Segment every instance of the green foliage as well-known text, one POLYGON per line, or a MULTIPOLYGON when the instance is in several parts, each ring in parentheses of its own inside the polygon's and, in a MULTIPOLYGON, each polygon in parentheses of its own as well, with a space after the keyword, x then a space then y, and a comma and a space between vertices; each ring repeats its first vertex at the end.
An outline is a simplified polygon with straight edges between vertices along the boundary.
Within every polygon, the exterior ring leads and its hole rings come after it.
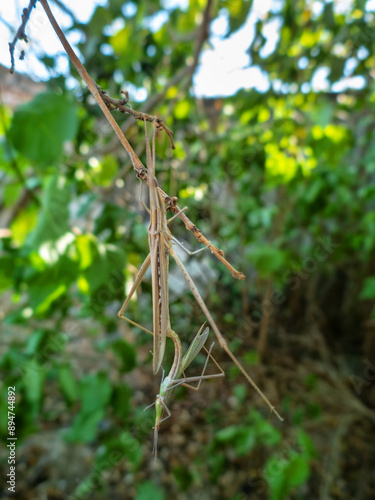
POLYGON ((310 459, 315 456, 315 450, 309 437, 301 430, 298 430, 297 439, 301 452, 297 452, 290 448, 280 456, 280 455, 271 456, 265 466, 265 478, 269 486, 270 494, 270 500, 281 500, 287 497, 292 490, 303 484, 308 480, 310 473, 310 459))
POLYGON ((77 107, 72 98, 67 94, 58 95, 54 93, 50 92, 37 95, 33 100, 19 107, 14 114, 9 132, 9 136, 15 148, 22 154, 30 160, 34 162, 36 166, 43 167, 48 165, 61 159, 63 151, 64 142, 73 139, 77 133, 78 123, 77 107))
MULTIPOLYGON (((337 295, 343 323, 346 319, 343 305, 351 302, 358 311, 375 298, 373 259, 375 247, 375 151, 373 74, 375 41, 363 2, 353 1, 344 14, 334 2, 278 2, 263 16, 256 16, 255 34, 248 47, 252 65, 260 68, 269 80, 268 91, 242 90, 226 98, 199 100, 188 89, 186 67, 194 58, 197 23, 201 23, 205 2, 191 0, 187 9, 167 7, 157 1, 134 3, 134 13, 126 14, 123 0, 111 0, 104 6, 97 6, 90 23, 71 25, 83 34, 79 49, 91 76, 115 98, 121 88, 129 88, 133 108, 143 110, 144 103, 133 102, 140 89, 158 104, 150 111, 162 117, 174 133, 176 148, 172 155, 166 138, 159 134, 157 142, 157 176, 163 188, 189 206, 188 215, 216 246, 223 248, 229 261, 247 275, 246 282, 238 282, 214 259, 203 254, 197 274, 213 315, 224 324, 229 343, 246 364, 259 364, 257 351, 244 347, 250 334, 257 338, 259 322, 266 311, 286 317, 292 313, 289 298, 302 317, 307 316, 302 302, 311 300, 303 293, 315 283, 318 290, 315 301, 318 310, 338 292, 324 289, 330 278, 339 275, 355 285, 345 299, 337 295), (361 90, 334 90, 328 85, 350 76, 363 78, 361 90), (317 92, 311 84, 317 70, 327 68, 327 87, 317 92), (278 24, 275 48, 269 50, 267 30, 278 24), (273 286, 271 300, 263 301, 268 282, 273 286), (151 23, 161 14, 167 16, 161 25, 151 23), (246 335, 237 335, 244 320, 246 335)), ((0 369, 3 386, 16 385, 18 394, 17 427, 20 441, 45 420, 46 395, 51 389, 70 417, 66 439, 98 445, 97 469, 77 487, 77 496, 90 493, 97 474, 114 466, 113 453, 117 451, 135 471, 143 462, 143 448, 152 426, 148 413, 133 406, 131 380, 122 379, 136 367, 136 348, 122 337, 125 328, 115 315, 147 252, 147 217, 141 218, 134 172, 128 169, 122 149, 115 145, 113 132, 104 127, 102 115, 73 70, 68 85, 63 77, 55 78, 56 67, 49 56, 42 59, 50 73, 49 90, 13 110, 0 108, 1 203, 7 232, 0 239, 0 289, 5 301, 0 369), (77 344, 92 347, 90 356, 99 355, 108 365, 94 363, 83 377, 77 344)), ((213 483, 225 472, 231 453, 238 459, 249 460, 261 449, 268 451, 262 465, 271 500, 283 499, 308 482, 314 449, 303 430, 297 433, 299 451, 283 451, 281 431, 254 411, 240 422, 220 422, 221 401, 216 401, 205 417, 216 433, 213 441, 204 450, 213 483)), ((193 301, 177 280, 171 295, 172 327, 183 336, 202 320, 193 301)), ((228 19, 226 38, 242 27, 254 4, 250 1, 225 0, 213 4, 211 20, 228 19)), ((292 396, 283 403, 294 424, 303 428, 305 422, 318 417, 324 410, 320 402, 294 405, 292 396)), ((228 365, 227 378, 233 385, 236 413, 247 407, 250 388, 238 384, 238 369, 228 365)), ((128 311, 137 320, 151 317, 148 280, 128 311)), ((195 476, 174 465, 174 481, 188 495, 195 476)), ((151 480, 138 488, 136 500, 165 497, 151 480)), ((126 135, 136 150, 144 141, 143 127, 139 124, 127 129, 126 135)), ((6 433, 5 392, 0 401, 0 432, 6 433)), ((311 375, 304 383, 307 392, 319 393, 320 385, 311 375)), ((175 236, 192 241, 182 224, 172 222, 175 236)), ((294 316, 287 326, 303 333, 294 316)), ((151 343, 147 335, 139 333, 139 343, 151 343)), ((113 112, 122 127, 127 118, 113 112)))
POLYGON ((218 444, 230 443, 238 456, 248 455, 259 443, 264 443, 265 445, 272 446, 277 445, 281 440, 281 433, 276 429, 257 412, 252 410, 249 420, 249 423, 241 426, 237 425, 224 428, 217 432, 215 438, 215 442, 218 444))
POLYGON ((26 246, 37 249, 44 243, 48 241, 55 243, 69 231, 69 212, 68 208, 70 199, 69 185, 65 177, 53 175, 45 179, 46 184, 43 189, 42 207, 38 217, 37 225, 31 233, 25 243, 26 246))
POLYGON ((119 339, 114 342, 111 346, 115 354, 119 357, 121 361, 121 365, 120 370, 125 373, 131 371, 135 368, 136 364, 136 353, 134 347, 130 344, 124 340, 119 339))
POLYGON ((131 407, 131 402, 132 390, 127 384, 121 383, 113 387, 111 404, 116 415, 121 419, 125 419, 128 415, 130 411, 131 407))
POLYGON ((141 485, 139 487, 137 493, 136 500, 164 500, 165 498, 164 494, 163 493, 157 486, 157 485, 150 481, 146 481, 141 485))
POLYGON ((187 491, 193 482, 193 476, 191 472, 186 468, 182 466, 177 466, 173 468, 173 475, 175 479, 178 484, 181 491, 187 491))
POLYGON ((59 367, 58 375, 59 385, 62 392, 68 404, 71 404, 77 400, 78 396, 78 391, 76 379, 74 377, 68 364, 66 364, 59 367))
POLYGON ((363 299, 375 299, 375 276, 371 276, 366 279, 363 286, 360 296, 363 299))
POLYGON ((112 387, 105 373, 99 373, 94 376, 85 376, 80 383, 80 389, 81 409, 79 413, 76 417, 71 430, 66 435, 66 439, 70 441, 89 442, 95 439, 97 432, 97 427, 104 414, 105 409, 110 399, 112 387))

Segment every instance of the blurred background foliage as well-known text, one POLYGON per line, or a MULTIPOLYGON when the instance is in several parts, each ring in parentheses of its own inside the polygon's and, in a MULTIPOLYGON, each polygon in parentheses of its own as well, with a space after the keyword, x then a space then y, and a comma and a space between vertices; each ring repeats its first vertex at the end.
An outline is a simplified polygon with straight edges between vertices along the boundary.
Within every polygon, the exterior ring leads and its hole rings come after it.
MULTIPOLYGON (((8 386, 17 386, 16 423, 19 446, 18 497, 24 499, 106 498, 167 499, 239 499, 375 498, 375 450, 369 446, 368 435, 374 432, 375 379, 375 118, 375 24, 370 2, 277 1, 266 15, 256 20, 254 37, 249 36, 248 54, 269 80, 269 90, 243 89, 228 97, 196 98, 191 84, 203 49, 210 45, 210 24, 223 15, 228 19, 227 38, 238 31, 255 8, 251 0, 191 0, 185 9, 154 0, 136 3, 111 0, 97 7, 87 25, 72 19, 71 29, 82 33, 78 48, 91 77, 114 98, 125 88, 133 99, 141 88, 147 99, 131 103, 135 109, 161 116, 173 131, 177 150, 172 152, 166 135, 157 135, 157 177, 163 189, 189 207, 188 216, 213 243, 224 250, 229 261, 246 275, 245 281, 237 281, 208 251, 186 263, 230 345, 262 389, 286 419, 278 423, 218 347, 214 353, 228 375, 224 381, 206 383, 196 395, 181 389, 171 406, 172 418, 162 425, 157 463, 152 463, 152 411, 142 409, 154 400, 160 380, 151 373, 150 337, 118 321, 117 312, 147 252, 148 216, 139 205, 139 184, 124 151, 72 67, 69 75, 59 75, 52 57, 42 59, 51 76, 41 94, 14 108, 2 102, 0 123, 1 201, 0 278, 2 323, 0 353, 1 388, 0 433, 6 435, 6 395, 8 386), (324 71, 327 84, 319 90, 312 83, 318 71, 324 71), (267 47, 269 29, 277 32, 274 48, 267 47), (162 16, 165 22, 154 24, 157 16, 162 16)), ((171 266, 171 325, 187 344, 204 319, 177 271, 171 266)), ((147 327, 151 325, 150 280, 145 280, 128 314, 147 327)), ((144 161, 144 132, 142 124, 113 112, 130 142, 144 161)), ((179 221, 173 222, 173 233, 192 248, 198 247, 179 221)), ((173 356, 172 346, 168 345, 165 369, 173 356)))

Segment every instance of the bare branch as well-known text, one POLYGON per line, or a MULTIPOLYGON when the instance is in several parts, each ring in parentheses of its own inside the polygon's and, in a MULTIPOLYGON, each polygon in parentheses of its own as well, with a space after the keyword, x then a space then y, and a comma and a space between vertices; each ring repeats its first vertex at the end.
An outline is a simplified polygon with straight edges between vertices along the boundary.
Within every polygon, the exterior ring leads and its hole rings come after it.
POLYGON ((166 126, 161 118, 141 112, 136 111, 126 106, 129 101, 128 91, 121 91, 125 98, 121 100, 112 98, 103 90, 98 86, 98 89, 100 93, 102 98, 107 105, 109 110, 117 109, 119 111, 124 114, 129 114, 133 116, 136 120, 145 121, 151 122, 156 124, 157 129, 164 129, 170 139, 172 149, 175 149, 173 138, 173 132, 166 126))
MULTIPOLYGON (((11 60, 11 67, 9 71, 13 74, 15 67, 14 53, 17 41, 19 40, 23 40, 28 44, 28 39, 25 33, 25 29, 31 13, 32 8, 36 6, 35 5, 37 0, 30 0, 29 6, 23 9, 22 18, 22 22, 13 40, 9 45, 10 56, 11 60)), ((22 60, 24 57, 24 51, 21 51, 20 59, 22 60)))

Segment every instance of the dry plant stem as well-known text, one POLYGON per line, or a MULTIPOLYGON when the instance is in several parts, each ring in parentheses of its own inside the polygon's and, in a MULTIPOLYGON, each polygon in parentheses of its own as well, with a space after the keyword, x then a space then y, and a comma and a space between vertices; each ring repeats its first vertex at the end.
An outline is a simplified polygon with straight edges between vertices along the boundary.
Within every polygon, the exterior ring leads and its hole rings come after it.
MULTIPOLYGON (((153 109, 161 102, 162 102, 169 88, 176 86, 182 81, 189 72, 191 66, 185 66, 175 73, 175 74, 165 85, 159 93, 151 95, 142 105, 145 114, 153 109)), ((93 146, 88 153, 79 155, 80 158, 73 156, 70 163, 75 163, 79 159, 88 159, 93 156, 102 155, 117 152, 121 146, 118 142, 116 137, 113 137, 109 142, 104 145, 100 145, 99 147, 93 146)), ((130 161, 114 178, 112 185, 109 189, 113 188, 115 180, 125 175, 130 170, 131 166, 130 161)), ((134 119, 131 115, 121 126, 124 135, 134 123, 134 119)))
MULTIPOLYGON (((197 240, 198 242, 202 243, 209 248, 219 261, 220 260, 231 273, 234 278, 241 280, 245 279, 245 275, 241 272, 237 270, 225 259, 223 251, 217 247, 214 246, 201 232, 198 228, 183 212, 181 214, 181 209, 177 204, 169 208, 172 213, 177 214, 179 213, 178 217, 182 220, 187 230, 191 231, 197 240)), ((165 199, 169 198, 167 194, 159 188, 164 198, 165 199)))
POLYGON ((145 113, 136 111, 126 106, 128 102, 128 96, 127 92, 123 91, 122 92, 125 96, 124 100, 115 99, 109 96, 106 91, 102 90, 98 87, 102 98, 107 105, 109 109, 116 109, 124 114, 129 114, 133 116, 136 120, 145 121, 155 123, 158 129, 164 129, 170 139, 172 149, 175 149, 173 138, 173 132, 164 124, 163 120, 155 116, 145 113))
MULTIPOLYGON (((121 143, 128 154, 132 163, 133 167, 137 172, 139 178, 147 183, 147 171, 137 156, 124 135, 121 129, 109 111, 107 106, 103 100, 95 82, 90 76, 74 52, 53 15, 49 7, 47 0, 39 0, 43 7, 49 20, 68 55, 81 77, 84 81, 103 112, 108 121, 111 125, 121 143)), ((178 216, 184 223, 186 228, 193 233, 196 239, 207 246, 214 254, 228 269, 234 278, 241 279, 245 279, 244 274, 234 269, 224 257, 224 252, 210 243, 199 230, 180 209, 176 204, 170 210, 176 214, 180 212, 178 216)), ((160 192, 163 198, 168 200, 171 198, 159 187, 160 192)))
MULTIPOLYGON (((14 72, 15 63, 14 56, 15 47, 18 40, 23 40, 28 43, 28 39, 25 32, 26 25, 29 19, 32 8, 35 6, 37 0, 30 0, 28 8, 23 9, 22 18, 22 22, 15 35, 13 41, 9 44, 9 48, 11 60, 11 64, 10 73, 14 72)), ((21 59, 23 58, 21 52, 21 59)))
POLYGON ((208 0, 206 6, 203 16, 201 27, 200 26, 197 42, 195 49, 194 56, 194 60, 189 71, 189 79, 184 87, 184 91, 191 85, 193 76, 199 60, 199 56, 202 50, 204 42, 208 39, 209 35, 209 28, 211 17, 211 11, 213 4, 213 0, 208 0))

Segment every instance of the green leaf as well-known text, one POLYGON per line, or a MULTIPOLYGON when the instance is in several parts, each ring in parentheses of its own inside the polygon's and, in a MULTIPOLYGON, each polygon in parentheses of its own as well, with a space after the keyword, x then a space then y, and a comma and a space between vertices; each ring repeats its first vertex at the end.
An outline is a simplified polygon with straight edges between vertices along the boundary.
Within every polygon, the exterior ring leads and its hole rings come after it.
POLYGON ((285 474, 285 470, 287 466, 287 462, 283 459, 279 459, 278 457, 271 456, 271 458, 266 462, 264 476, 269 486, 270 493, 269 500, 283 500, 288 492, 288 487, 286 483, 285 474))
POLYGON ((48 332, 45 330, 35 330, 28 336, 27 343, 25 351, 25 354, 32 355, 36 354, 42 343, 48 335, 48 332))
POLYGON ((138 487, 137 494, 134 500, 165 500, 165 497, 163 491, 159 489, 157 485, 150 481, 145 481, 138 487))
POLYGON ((88 268, 92 264, 93 256, 93 252, 95 248, 95 239, 89 235, 83 234, 85 235, 78 235, 75 242, 76 243, 76 247, 78 251, 80 259, 80 264, 79 266, 81 270, 88 268))
POLYGON ((43 391, 43 386, 46 375, 46 368, 35 359, 33 359, 26 362, 21 368, 23 375, 22 377, 24 385, 26 397, 27 401, 33 406, 36 411, 39 408, 41 403, 43 391))
POLYGON ((367 299, 371 299, 369 300, 375 299, 375 276, 373 276, 365 279, 362 289, 359 296, 362 299, 366 300, 367 299))
POLYGON ((128 385, 124 383, 120 383, 113 388, 112 396, 111 400, 112 406, 116 415, 123 420, 129 414, 131 406, 131 402, 132 390, 128 385))
POLYGON ((249 0, 227 0, 223 3, 229 12, 229 24, 230 28, 227 36, 237 30, 243 25, 244 19, 246 19, 250 8, 253 3, 249 0))
POLYGON ((285 472, 287 484, 290 489, 300 485, 306 482, 310 474, 309 458, 305 455, 299 455, 291 461, 285 472))
POLYGON ((255 431, 250 427, 244 427, 239 435, 236 440, 235 446, 236 452, 238 456, 245 456, 253 450, 257 443, 257 437, 255 431))
POLYGON ((112 46, 115 52, 126 64, 130 64, 136 61, 138 61, 141 55, 142 43, 140 39, 138 44, 138 35, 134 31, 131 26, 125 26, 114 35, 110 38, 109 42, 112 46))
POLYGON ((90 292, 93 293, 97 291, 100 287, 105 287, 107 293, 99 294, 97 298, 98 305, 103 305, 117 292, 121 289, 121 285, 123 281, 123 275, 122 271, 125 259, 122 251, 118 248, 112 245, 107 245, 96 242, 94 248, 92 248, 91 264, 88 268, 84 270, 83 274, 90 286, 90 292))
POLYGON ((243 403, 244 403, 248 390, 247 386, 244 384, 238 384, 233 387, 233 392, 236 397, 237 401, 237 404, 240 405, 243 403))
POLYGON ((36 207, 31 207, 26 210, 24 210, 13 220, 11 225, 12 241, 21 246, 24 242, 29 233, 34 229, 38 220, 38 212, 36 207))
POLYGON ((230 443, 235 449, 237 455, 241 456, 245 455, 251 451, 254 447, 256 443, 256 436, 253 428, 249 426, 230 426, 223 429, 216 433, 215 439, 219 442, 230 443))
POLYGON ((247 252, 247 257, 253 264, 260 274, 265 277, 272 273, 283 270, 286 260, 286 252, 283 251, 268 245, 263 245, 259 244, 259 245, 254 246, 251 250, 247 252))
POLYGON ((142 447, 141 442, 128 431, 124 431, 121 435, 119 441, 121 446, 123 447, 124 453, 128 459, 133 465, 135 468, 138 467, 141 462, 143 453, 142 452, 142 447))
POLYGON ((77 384, 76 380, 73 375, 71 365, 66 364, 59 367, 58 376, 59 386, 68 404, 72 404, 76 400, 78 395, 77 384))
POLYGON ((4 136, 6 131, 9 127, 11 116, 10 110, 7 106, 3 106, 1 103, 0 108, 0 114, 2 118, 0 121, 0 136, 4 136))
POLYGON ((229 426, 227 427, 222 429, 217 432, 215 436, 215 439, 220 442, 231 442, 236 438, 238 434, 238 430, 237 426, 229 426))
POLYGON ((314 445, 309 435, 305 433, 302 429, 298 429, 297 434, 297 439, 303 453, 308 456, 311 457, 315 457, 316 455, 316 450, 314 445))
POLYGON ((90 412, 95 410, 98 408, 104 408, 107 404, 110 398, 112 388, 107 376, 103 373, 99 373, 94 375, 90 375, 83 378, 81 382, 80 393, 82 401, 82 410, 85 412, 90 412))
POLYGON ((118 163, 115 157, 112 155, 107 154, 103 158, 99 165, 96 169, 93 169, 93 179, 95 182, 97 184, 104 187, 109 187, 111 184, 114 176, 118 169, 118 163))
POLYGON ((282 500, 288 496, 293 489, 305 483, 308 479, 310 475, 310 466, 309 461, 311 456, 315 454, 315 450, 309 437, 301 430, 298 434, 298 442, 302 448, 302 452, 298 453, 290 449, 287 453, 286 457, 284 453, 280 456, 271 456, 265 466, 264 475, 269 485, 270 491, 270 500, 282 500))
POLYGON ((69 231, 69 212, 68 207, 70 199, 70 190, 65 178, 53 175, 47 179, 43 192, 42 207, 36 227, 27 237, 25 244, 33 248, 39 248, 46 241, 55 242, 69 231))
POLYGON ((34 313, 38 315, 46 313, 53 303, 65 293, 76 279, 78 270, 78 265, 74 262, 62 255, 54 266, 47 267, 43 272, 35 272, 28 278, 28 289, 30 300, 30 305, 34 311, 34 313))
POLYGON ((11 257, 5 256, 0 259, 0 291, 2 291, 12 287, 13 283, 13 279, 12 274, 13 276, 14 261, 11 257))
POLYGON ((281 433, 266 420, 262 416, 262 419, 257 422, 254 427, 258 442, 264 443, 269 446, 274 446, 279 443, 280 443, 281 439, 281 433))
POLYGON ((258 351, 254 350, 248 350, 250 351, 246 351, 243 357, 244 361, 249 364, 254 366, 258 364, 259 364, 259 355, 258 351))
POLYGON ((179 120, 182 120, 188 117, 190 110, 190 106, 189 101, 185 100, 181 100, 183 101, 180 101, 175 105, 174 112, 175 117, 179 120))
POLYGON ((124 373, 130 372, 135 368, 136 364, 136 353, 134 347, 123 339, 119 339, 111 344, 111 348, 121 361, 121 366, 120 370, 124 373))
POLYGON ((98 426, 99 423, 103 417, 104 413, 104 409, 97 409, 90 412, 83 412, 79 413, 74 421, 72 429, 65 434, 65 439, 71 442, 81 442, 86 443, 91 442, 96 439, 98 426))
POLYGON ((87 27, 91 35, 100 36, 102 33, 103 28, 107 25, 111 24, 113 20, 112 16, 112 12, 107 7, 97 6, 87 27))
POLYGON ((62 155, 64 142, 74 138, 78 129, 78 121, 77 108, 71 96, 67 94, 60 95, 50 92, 37 95, 32 101, 22 105, 15 111, 9 132, 9 136, 15 148, 26 157, 40 166, 45 166, 54 162, 60 159, 62 155))
POLYGON ((111 386, 110 382, 105 374, 99 373, 92 376, 87 376, 83 378, 80 385, 79 394, 81 398, 82 404, 81 410, 74 421, 72 429, 65 436, 68 441, 81 442, 91 442, 96 438, 98 430, 98 425, 102 418, 105 412, 105 408, 109 401, 111 394, 111 386))

